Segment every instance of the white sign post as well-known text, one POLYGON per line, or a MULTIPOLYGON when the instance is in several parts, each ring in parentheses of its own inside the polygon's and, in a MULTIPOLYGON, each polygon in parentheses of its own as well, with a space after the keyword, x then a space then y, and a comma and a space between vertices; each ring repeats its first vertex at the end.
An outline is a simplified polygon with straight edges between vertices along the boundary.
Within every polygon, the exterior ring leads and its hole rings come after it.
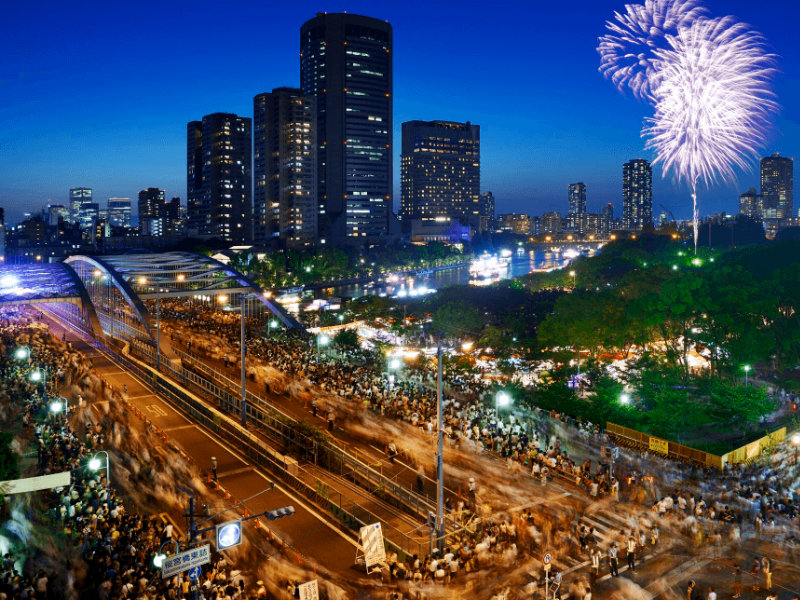
POLYGON ((545 600, 549 600, 549 573, 551 569, 552 565, 551 566, 552 557, 550 552, 548 552, 544 555, 543 560, 545 575, 545 600))
POLYGON ((376 570, 380 570, 380 565, 385 562, 386 556, 382 532, 382 528, 380 523, 377 523, 364 526, 360 529, 361 549, 363 553, 366 569, 368 574, 376 570))
POLYGON ((300 585, 299 588, 299 596, 300 600, 319 600, 318 582, 316 579, 300 585))
POLYGON ((210 562, 210 543, 194 548, 188 550, 165 558, 162 564, 162 578, 167 579, 177 574, 193 568, 201 566, 210 562))

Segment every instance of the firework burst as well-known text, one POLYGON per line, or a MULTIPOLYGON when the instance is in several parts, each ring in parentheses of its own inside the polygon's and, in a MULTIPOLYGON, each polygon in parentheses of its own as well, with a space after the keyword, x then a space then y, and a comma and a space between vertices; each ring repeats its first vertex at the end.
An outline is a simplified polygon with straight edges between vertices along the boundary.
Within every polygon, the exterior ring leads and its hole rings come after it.
POLYGON ((692 189, 695 250, 698 231, 697 185, 700 180, 709 185, 719 180, 733 181, 735 168, 746 169, 765 141, 771 118, 779 108, 770 86, 775 73, 775 56, 767 52, 763 37, 746 25, 737 22, 733 17, 709 18, 697 3, 689 0, 649 0, 643 5, 627 5, 625 15, 616 14, 616 22, 607 22, 609 34, 600 39, 601 71, 621 89, 627 86, 639 97, 650 102, 655 108, 654 116, 646 120, 642 135, 647 138, 646 148, 653 150, 665 176, 671 171, 679 181, 687 182, 692 189))

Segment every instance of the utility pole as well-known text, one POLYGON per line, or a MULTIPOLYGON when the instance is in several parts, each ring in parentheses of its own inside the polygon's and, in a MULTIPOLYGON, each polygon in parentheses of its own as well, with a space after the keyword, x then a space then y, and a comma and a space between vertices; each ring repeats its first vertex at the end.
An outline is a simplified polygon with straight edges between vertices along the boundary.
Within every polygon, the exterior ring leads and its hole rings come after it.
POLYGON ((444 517, 443 513, 444 503, 443 480, 443 391, 442 387, 443 371, 443 355, 442 351, 441 338, 439 338, 437 345, 437 410, 438 432, 437 476, 437 518, 436 522, 437 536, 436 544, 438 549, 442 550, 444 534, 444 517))
POLYGON ((240 337, 241 363, 241 425, 246 428, 247 424, 246 373, 245 361, 246 359, 245 321, 245 304, 246 296, 242 295, 240 308, 241 312, 241 333, 240 337))

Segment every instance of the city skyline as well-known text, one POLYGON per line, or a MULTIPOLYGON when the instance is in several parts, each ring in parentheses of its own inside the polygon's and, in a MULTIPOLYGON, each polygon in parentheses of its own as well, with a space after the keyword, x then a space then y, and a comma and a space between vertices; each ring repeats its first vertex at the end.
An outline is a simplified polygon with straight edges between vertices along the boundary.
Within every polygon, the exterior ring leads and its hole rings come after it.
MULTIPOLYGON (((257 57, 231 64, 226 74, 214 73, 206 86, 189 81, 192 69, 179 76, 169 68, 182 61, 181 36, 164 40, 163 65, 152 51, 139 50, 135 56, 114 50, 101 56, 95 47, 106 33, 60 46, 55 20, 86 17, 81 11, 49 15, 36 36, 5 39, 15 69, 0 91, 6 110, 1 138, 5 156, 0 167, 0 202, 10 223, 48 203, 66 204, 69 187, 90 186, 101 207, 109 197, 134 197, 140 189, 154 184, 185 201, 185 123, 198 115, 224 111, 252 117, 252 97, 268 88, 299 85, 298 35, 301 25, 319 10, 347 10, 389 21, 395 32, 394 52, 393 209, 399 211, 400 123, 410 120, 446 120, 479 122, 483 130, 481 192, 491 190, 497 200, 497 212, 540 214, 553 210, 565 211, 567 183, 583 180, 588 186, 587 210, 596 212, 609 201, 620 211, 622 200, 621 164, 635 158, 652 159, 638 133, 647 108, 618 95, 597 72, 596 39, 610 10, 621 10, 623 3, 540 9, 540 16, 554 26, 544 34, 543 45, 570 29, 571 49, 544 57, 521 41, 500 36, 520 5, 506 5, 486 15, 481 7, 466 7, 456 20, 488 19, 479 57, 457 32, 459 27, 440 28, 414 16, 420 10, 433 17, 449 7, 411 4, 405 9, 354 2, 344 8, 323 3, 282 7, 268 27, 276 30, 269 46, 258 45, 257 57), (61 98, 62 108, 49 114, 46 88, 87 70, 93 73, 91 84, 61 98), (145 74, 164 87, 164 97, 144 97, 137 87, 145 74), (564 84, 570 78, 592 92, 572 98, 564 84), (508 103, 496 91, 511 88, 526 102, 508 103), (514 72, 537 73, 532 82, 511 78, 514 72), (127 68, 111 69, 116 58, 127 68), (54 58, 51 67, 43 64, 46 57, 54 58), (30 52, 30 43, 37 43, 38 52, 30 52)), ((782 24, 765 9, 738 2, 706 2, 713 11, 735 14, 761 31, 779 56, 778 100, 784 107, 762 155, 794 156, 800 140, 797 109, 800 85, 796 50, 782 24)), ((700 213, 736 212, 738 195, 759 183, 758 161, 734 183, 700 191, 700 213)), ((653 170, 653 206, 666 205, 681 219, 691 215, 688 193, 653 170)), ((239 43, 222 52, 198 50, 203 59, 224 63, 238 56, 239 43)), ((157 24, 175 22, 178 8, 170 8, 153 16, 157 24)), ((136 31, 132 40, 152 34, 136 31)), ((152 16, 145 10, 132 19, 152 16)))

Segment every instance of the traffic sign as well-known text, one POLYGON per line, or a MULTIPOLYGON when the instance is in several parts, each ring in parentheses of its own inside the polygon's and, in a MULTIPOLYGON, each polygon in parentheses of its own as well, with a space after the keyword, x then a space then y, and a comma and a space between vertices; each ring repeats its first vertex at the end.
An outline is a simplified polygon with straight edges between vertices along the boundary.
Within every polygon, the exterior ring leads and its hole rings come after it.
POLYGON ((361 545, 363 549, 366 567, 369 568, 386 560, 386 556, 382 532, 382 528, 380 523, 375 523, 362 527, 360 531, 361 545))
POLYGON ((550 553, 549 552, 544 555, 543 562, 545 565, 549 565, 551 563, 552 557, 550 553))
POLYGON ((162 578, 167 579, 179 573, 210 563, 210 543, 205 545, 190 549, 181 553, 170 556, 164 559, 162 566, 162 578))
POLYGON ((190 569, 189 568, 188 575, 189 579, 197 581, 200 577, 201 571, 201 566, 197 566, 190 569))
POLYGON ((299 586, 299 594, 300 600, 319 600, 318 581, 314 579, 299 586))

